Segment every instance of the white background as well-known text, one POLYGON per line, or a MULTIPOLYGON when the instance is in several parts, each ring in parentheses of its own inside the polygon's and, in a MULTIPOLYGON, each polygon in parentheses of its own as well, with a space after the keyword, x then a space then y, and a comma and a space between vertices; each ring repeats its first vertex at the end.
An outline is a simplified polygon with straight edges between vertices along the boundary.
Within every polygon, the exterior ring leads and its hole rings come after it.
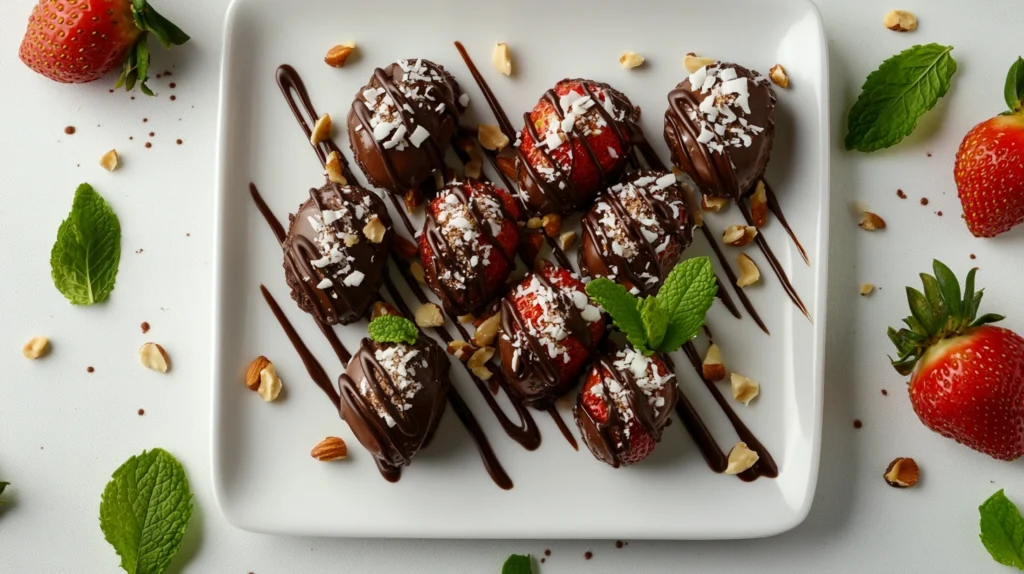
POLYGON ((175 52, 154 51, 154 73, 170 68, 172 77, 152 80, 158 99, 107 93, 113 79, 84 86, 59 86, 29 72, 15 56, 32 0, 4 0, 0 5, 0 422, 0 478, 13 483, 0 514, 0 572, 113 572, 119 561, 98 528, 99 496, 112 471, 130 455, 160 445, 184 462, 195 493, 196 511, 173 569, 191 572, 497 572, 508 553, 552 553, 541 572, 702 571, 710 570, 1002 572, 979 544, 977 506, 999 487, 1024 506, 1021 464, 996 462, 934 435, 915 420, 902 379, 887 365, 885 328, 906 314, 903 289, 938 256, 960 273, 976 263, 981 285, 988 287, 984 308, 1008 314, 1007 326, 1021 332, 1019 250, 1024 241, 1022 228, 991 241, 973 239, 960 220, 951 164, 959 142, 972 125, 1003 109, 1002 88, 1007 68, 1024 48, 1018 32, 1024 9, 1020 2, 910 2, 900 7, 916 12, 922 22, 918 32, 901 36, 880 25, 890 2, 819 0, 830 47, 834 151, 829 324, 823 449, 817 496, 807 522, 785 535, 760 541, 683 543, 631 541, 621 550, 611 542, 326 540, 257 536, 229 527, 218 514, 209 483, 209 399, 213 163, 221 29, 227 0, 157 3, 160 10, 194 37, 175 52), (960 66, 950 93, 898 148, 868 156, 842 151, 846 113, 866 75, 884 59, 914 43, 951 43, 960 66), (67 214, 75 185, 88 180, 111 202, 123 225, 122 259, 115 296, 97 308, 72 308, 51 285, 48 259, 58 224, 67 214), (912 490, 890 489, 880 477, 888 461, 900 455, 916 457, 922 468, 922 482, 912 490), (165 377, 140 369, 135 351, 147 339, 161 343, 171 355, 174 373, 165 377), (36 334, 50 337, 54 350, 44 361, 31 362, 20 357, 21 344, 36 334), (870 235, 857 229, 855 212, 867 206, 889 222, 888 230, 870 235), (123 154, 123 168, 110 175, 96 165, 101 154, 114 146, 123 154), (876 283, 882 289, 866 299, 856 294, 860 282, 876 283), (139 331, 142 320, 153 325, 148 336, 139 331))

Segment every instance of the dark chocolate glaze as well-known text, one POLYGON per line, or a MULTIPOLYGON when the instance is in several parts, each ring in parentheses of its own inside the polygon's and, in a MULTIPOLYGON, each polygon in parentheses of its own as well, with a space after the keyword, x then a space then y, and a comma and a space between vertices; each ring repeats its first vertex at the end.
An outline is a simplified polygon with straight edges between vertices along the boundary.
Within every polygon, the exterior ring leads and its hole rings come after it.
POLYGON ((514 216, 506 210, 502 196, 489 184, 474 180, 468 180, 445 187, 428 208, 420 246, 420 253, 424 266, 427 284, 439 298, 448 314, 456 316, 480 312, 505 286, 505 281, 515 267, 515 246, 510 250, 498 240, 492 228, 492 223, 510 230, 513 235, 512 246, 518 245, 519 227, 514 216), (468 221, 477 237, 472 241, 451 241, 450 235, 463 233, 462 229, 455 227, 452 218, 440 224, 437 211, 443 209, 448 196, 455 198, 468 214, 468 221), (490 216, 481 208, 481 202, 489 197, 498 206, 497 217, 490 216), (489 246, 491 262, 484 261, 484 254, 489 246), (474 256, 478 259, 475 265, 471 262, 474 256), (461 281, 454 278, 455 274, 462 277, 461 281))
POLYGON ((347 121, 350 144, 356 161, 372 185, 400 194, 419 185, 438 169, 445 170, 444 153, 458 126, 459 115, 464 108, 458 103, 461 93, 457 81, 441 66, 425 59, 398 61, 383 69, 377 67, 367 85, 363 86, 355 96, 347 121), (369 89, 384 90, 371 104, 377 107, 390 98, 393 118, 405 128, 408 145, 386 148, 385 142, 395 130, 382 140, 376 139, 371 121, 375 112, 370 109, 364 93, 369 89), (429 131, 429 136, 417 147, 410 138, 418 126, 429 131), (407 68, 422 69, 425 73, 411 77, 401 63, 407 68))
POLYGON ((675 183, 667 187, 655 189, 657 179, 666 176, 674 178, 671 173, 650 171, 632 173, 622 183, 612 187, 602 193, 583 219, 581 247, 579 251, 580 272, 593 278, 606 277, 621 284, 628 290, 635 288, 643 295, 656 293, 669 272, 680 260, 683 252, 692 242, 693 217, 686 205, 684 191, 675 183), (616 233, 636 246, 635 254, 617 253, 612 248, 616 233), (614 215, 615 224, 609 227, 601 221, 609 211, 614 215), (622 198, 630 188, 633 194, 632 204, 628 204, 622 198), (654 226, 642 224, 641 217, 654 221, 654 226), (656 237, 650 242, 644 232, 645 228, 656 237), (663 244, 667 245, 659 254, 658 247, 663 244))
MULTIPOLYGON (((300 206, 296 214, 289 216, 290 223, 287 237, 283 243, 285 278, 291 290, 291 295, 301 309, 328 324, 350 324, 362 318, 375 300, 380 287, 394 235, 393 226, 385 206, 378 196, 362 188, 328 182, 323 188, 310 190, 310 199, 300 206), (364 277, 358 285, 344 285, 343 277, 335 276, 343 269, 341 264, 331 264, 318 269, 311 263, 325 255, 316 242, 319 234, 309 221, 309 217, 322 217, 325 210, 343 210, 349 213, 351 230, 359 241, 351 246, 340 245, 344 256, 354 258, 343 262, 349 269, 363 273, 364 277), (381 220, 386 229, 383 239, 378 243, 373 243, 362 234, 362 229, 374 216, 381 220), (333 285, 323 290, 316 286, 323 278, 332 279, 333 285), (357 206, 362 212, 362 217, 355 217, 357 206)), ((340 219, 330 224, 337 234, 342 234, 344 221, 340 219)))
POLYGON ((450 364, 444 351, 430 337, 420 336, 414 345, 399 343, 378 343, 365 337, 338 382, 341 399, 340 413, 358 440, 374 457, 383 476, 392 481, 399 479, 401 467, 407 466, 415 455, 431 441, 447 404, 447 393, 450 386, 449 375, 450 364), (377 351, 385 352, 392 349, 398 354, 419 353, 410 361, 408 378, 421 388, 410 398, 405 390, 399 389, 393 370, 385 367, 376 356, 377 351))
POLYGON ((774 135, 774 119, 775 95, 767 79, 757 76, 749 70, 735 64, 717 63, 707 67, 709 71, 735 70, 738 78, 746 78, 749 95, 749 115, 737 106, 730 106, 738 117, 726 127, 740 127, 740 118, 763 130, 759 133, 749 133, 752 143, 748 146, 730 146, 726 140, 732 137, 714 134, 713 142, 724 146, 723 152, 716 152, 697 140, 701 130, 699 105, 713 93, 702 93, 700 86, 691 87, 689 76, 668 95, 669 106, 665 116, 664 136, 675 164, 695 181, 697 185, 711 194, 738 200, 743 192, 752 191, 757 182, 762 178, 770 156, 774 135))
MULTIPOLYGON (((624 463, 621 458, 622 454, 631 451, 630 438, 625 435, 629 421, 624 415, 622 406, 615 400, 609 382, 613 381, 626 392, 628 406, 639 424, 655 442, 660 442, 663 430, 668 421, 677 398, 677 386, 675 374, 668 373, 670 378, 652 395, 648 395, 641 389, 631 369, 621 369, 615 366, 617 349, 613 349, 601 356, 594 368, 603 390, 602 394, 607 418, 602 423, 585 406, 584 397, 588 390, 586 385, 579 394, 573 413, 584 442, 596 458, 617 468, 624 463), (665 399, 660 411, 648 400, 654 395, 665 399)), ((653 367, 659 371, 668 371, 659 355, 652 360, 653 367)))
POLYGON ((577 442, 571 431, 559 412, 556 406, 553 404, 546 409, 563 436, 574 449, 578 451, 579 447, 577 442))
POLYGON ((751 468, 738 475, 740 479, 749 482, 761 477, 776 478, 780 470, 767 449, 756 436, 742 421, 726 399, 713 382, 704 378, 700 356, 692 342, 688 342, 683 347, 684 352, 705 385, 727 417, 741 441, 745 442, 750 449, 758 454, 759 459, 751 468))
POLYGON ((729 280, 744 307, 764 333, 770 335, 770 332, 757 312, 749 298, 743 289, 737 285, 738 278, 732 268, 731 263, 722 251, 717 242, 713 232, 709 228, 706 219, 700 228, 707 241, 715 253, 717 258, 724 269, 729 280))
MULTIPOLYGON (((312 132, 312 127, 319 117, 313 105, 304 83, 299 75, 292 66, 285 64, 278 67, 276 74, 277 83, 296 119, 309 142, 312 132)), ((336 144, 332 139, 328 138, 313 148, 323 166, 326 162, 327 155, 331 152, 338 152, 344 164, 344 157, 336 144)), ((348 180, 353 181, 352 173, 345 164, 344 175, 348 180)))
POLYGON ((533 111, 524 114, 523 145, 516 148, 517 166, 517 177, 520 193, 531 212, 539 214, 555 213, 566 215, 583 207, 602 189, 617 182, 628 164, 633 146, 642 132, 637 125, 641 112, 624 95, 607 84, 578 78, 563 80, 545 93, 533 111), (603 166, 588 136, 581 134, 579 129, 572 130, 563 144, 571 146, 570 166, 566 171, 543 143, 532 116, 550 106, 560 120, 565 119, 565 111, 561 108, 558 90, 569 84, 582 88, 583 95, 591 97, 596 104, 592 107, 616 137, 618 148, 623 152, 608 166, 603 166), (576 166, 581 150, 598 172, 597 185, 582 186, 576 173, 576 166), (601 104, 600 93, 610 99, 617 112, 621 112, 621 117, 615 117, 601 104), (541 167, 553 170, 550 180, 539 171, 541 167), (523 150, 530 146, 534 153, 523 150))
POLYGON ((330 378, 322 366, 305 344, 270 293, 265 286, 260 285, 260 290, 265 300, 298 354, 311 378, 329 398, 336 409, 340 407, 340 395, 335 389, 330 378))
POLYGON ((767 202, 769 208, 779 221, 793 241, 806 265, 810 266, 810 260, 804 248, 789 224, 781 208, 776 195, 767 180, 762 180, 765 187, 767 202))
MULTIPOLYGON (((757 233, 754 238, 756 243, 763 254, 768 261, 771 268, 782 284, 785 291, 791 300, 802 313, 806 317, 811 320, 809 313, 805 305, 789 279, 784 269, 767 242, 763 233, 757 233)), ((747 206, 742 201, 738 201, 737 205, 749 225, 753 225, 753 219, 747 206)))
POLYGON ((720 474, 724 472, 728 465, 728 457, 722 450, 698 413, 683 392, 679 390, 678 399, 675 408, 676 413, 688 433, 694 441, 706 463, 712 471, 720 474))
MULTIPOLYGON (((501 301, 501 331, 499 335, 499 348, 503 372, 525 404, 544 411, 558 398, 564 395, 575 383, 575 377, 563 380, 554 361, 562 356, 552 359, 545 344, 537 337, 532 335, 514 300, 515 289, 501 301), (518 347, 513 345, 514 340, 520 343, 518 347), (513 360, 518 350, 518 359, 513 360)), ((553 293, 553 305, 549 312, 564 316, 567 339, 574 339, 591 351, 599 341, 592 341, 589 325, 574 304, 568 288, 555 286, 542 272, 531 272, 524 279, 521 285, 526 285, 534 277, 553 293)))

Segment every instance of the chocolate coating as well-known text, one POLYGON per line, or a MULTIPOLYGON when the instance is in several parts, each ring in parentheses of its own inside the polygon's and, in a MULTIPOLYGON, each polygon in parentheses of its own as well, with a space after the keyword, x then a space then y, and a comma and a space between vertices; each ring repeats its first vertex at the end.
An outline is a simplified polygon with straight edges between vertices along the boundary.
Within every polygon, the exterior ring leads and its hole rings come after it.
POLYGON ((515 256, 520 234, 517 218, 518 210, 505 190, 500 191, 490 184, 474 180, 453 183, 441 190, 425 212, 427 216, 420 242, 420 255, 423 262, 427 284, 440 299, 446 310, 455 316, 478 312, 491 301, 503 287, 515 265, 515 256))
POLYGON ((414 346, 401 343, 378 343, 365 337, 338 382, 341 399, 340 413, 358 440, 373 456, 382 474, 391 481, 399 479, 401 467, 409 465, 413 457, 431 441, 447 404, 447 393, 450 385, 449 374, 450 363, 443 349, 431 338, 421 335, 414 346))
POLYGON ((692 243, 693 217, 688 207, 687 193, 670 172, 643 171, 631 174, 623 181, 602 193, 583 219, 581 247, 578 254, 581 272, 592 278, 605 277, 621 284, 629 290, 636 289, 643 295, 656 293, 668 274, 679 261, 683 252, 692 243))
POLYGON ((356 161, 369 181, 375 186, 400 194, 419 185, 437 169, 444 169, 444 153, 458 127, 459 115, 465 108, 458 83, 443 67, 427 60, 412 59, 395 62, 384 69, 377 68, 368 83, 360 89, 353 102, 347 122, 350 145, 356 161))
POLYGON ((666 366, 662 357, 658 354, 648 358, 629 346, 603 354, 597 362, 587 384, 579 394, 573 413, 584 442, 596 458, 617 468, 632 461, 623 456, 631 451, 631 438, 635 433, 644 432, 655 442, 660 442, 662 431, 668 422, 678 394, 676 377, 666 366), (596 393, 589 400, 603 403, 606 415, 602 421, 588 408, 586 396, 592 392, 596 393))
POLYGON ((522 143, 517 149, 517 179, 524 202, 531 213, 542 214, 554 213, 566 215, 586 206, 598 192, 617 181, 623 173, 634 145, 642 135, 638 124, 640 110, 631 103, 627 97, 607 84, 583 79, 565 79, 546 92, 532 112, 524 114, 524 127, 521 134, 522 143), (547 143, 548 139, 561 142, 553 148, 547 143), (579 101, 597 103, 583 108, 579 101))
POLYGON ((323 188, 310 190, 310 197, 289 220, 288 235, 283 243, 285 279, 299 308, 327 324, 349 324, 362 318, 378 296, 394 236, 393 225, 383 201, 375 194, 357 186, 342 186, 329 182, 323 188), (380 243, 372 243, 363 233, 364 226, 374 217, 379 218, 386 230, 380 243), (337 219, 323 226, 325 210, 337 219), (356 243, 346 245, 345 237, 356 243), (312 220, 316 221, 321 230, 316 229, 312 220), (330 286, 319 287, 327 280, 330 286))
POLYGON ((774 134, 775 94, 768 79, 737 64, 719 62, 696 72, 679 84, 668 96, 669 106, 665 116, 664 136, 675 164, 692 178, 705 193, 737 199, 752 191, 763 176, 770 157, 774 134), (745 89, 736 83, 745 79, 745 89), (702 85, 693 86, 692 81, 702 85))

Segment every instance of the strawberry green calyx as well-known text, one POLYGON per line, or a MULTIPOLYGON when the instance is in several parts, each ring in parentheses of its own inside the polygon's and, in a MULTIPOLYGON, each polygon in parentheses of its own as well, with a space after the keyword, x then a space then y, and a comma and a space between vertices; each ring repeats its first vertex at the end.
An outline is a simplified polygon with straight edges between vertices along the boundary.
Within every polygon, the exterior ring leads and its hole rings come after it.
POLYGON ((1010 110, 1003 115, 1024 113, 1024 58, 1018 57, 1009 70, 1004 90, 1005 99, 1010 110))
POLYGON ((907 295, 912 315, 903 320, 908 328, 888 328, 888 335, 897 348, 899 358, 891 360, 894 368, 902 375, 909 375, 928 349, 947 339, 957 337, 979 326, 1000 321, 1005 317, 994 314, 977 315, 984 290, 975 290, 975 276, 978 268, 971 269, 967 276, 963 294, 958 280, 951 270, 938 260, 933 260, 933 275, 921 274, 924 292, 907 286, 907 295))
POLYGON ((132 15, 136 25, 143 32, 130 50, 123 66, 115 88, 125 87, 126 91, 132 91, 137 82, 143 93, 150 96, 155 95, 146 84, 150 59, 148 40, 149 33, 152 33, 165 48, 169 49, 174 46, 186 43, 190 38, 187 34, 152 8, 146 0, 132 0, 132 15))

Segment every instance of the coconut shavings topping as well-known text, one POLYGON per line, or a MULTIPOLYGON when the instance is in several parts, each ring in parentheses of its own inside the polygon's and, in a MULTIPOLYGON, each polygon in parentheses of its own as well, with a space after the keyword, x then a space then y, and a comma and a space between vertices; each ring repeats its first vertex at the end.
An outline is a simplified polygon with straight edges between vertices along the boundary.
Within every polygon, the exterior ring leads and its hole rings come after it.
POLYGON ((738 74, 736 68, 721 63, 717 63, 698 70, 689 76, 690 90, 707 96, 701 101, 698 110, 688 110, 690 120, 695 122, 701 128, 697 141, 716 153, 722 153, 726 147, 741 148, 750 147, 753 141, 752 137, 764 131, 764 127, 751 124, 747 118, 751 113, 749 102, 751 84, 767 84, 767 80, 756 73, 753 80, 738 74))
POLYGON ((524 321, 527 334, 521 331, 515 333, 515 339, 509 339, 514 349, 512 361, 513 370, 517 368, 523 348, 529 348, 529 343, 525 340, 526 334, 540 343, 550 359, 557 360, 560 355, 566 364, 571 360, 563 343, 571 334, 569 328, 569 319, 565 310, 560 307, 562 301, 560 297, 565 296, 588 325, 602 319, 602 310, 597 306, 593 305, 583 289, 576 285, 563 280, 559 274, 554 274, 550 284, 541 280, 535 273, 530 275, 529 279, 516 287, 513 296, 516 300, 525 300, 540 307, 540 312, 533 314, 533 319, 524 321))
MULTIPOLYGON (((467 194, 472 205, 473 212, 470 211, 470 205, 463 203, 453 189, 449 188, 441 192, 433 206, 438 229, 444 237, 450 256, 455 259, 456 265, 451 268, 441 269, 437 278, 453 289, 465 289, 468 282, 473 281, 481 271, 491 264, 493 254, 494 246, 483 235, 478 226, 475 213, 488 228, 489 236, 498 237, 505 219, 499 200, 488 193, 475 192, 467 194)), ((452 185, 466 193, 468 185, 456 182, 452 185)))
POLYGON ((400 79, 393 81, 394 89, 400 92, 404 101, 400 107, 384 87, 375 87, 371 84, 358 97, 371 112, 370 123, 374 138, 387 150, 393 149, 401 151, 411 147, 419 148, 431 135, 426 127, 416 124, 416 114, 436 116, 444 113, 446 108, 444 102, 438 103, 438 86, 448 81, 437 68, 421 59, 415 60, 399 60, 397 64, 403 72, 400 79))
MULTIPOLYGON (((358 287, 365 277, 363 272, 353 269, 352 264, 355 260, 349 250, 359 242, 363 216, 371 211, 372 202, 368 195, 363 195, 361 202, 339 201, 335 200, 330 203, 339 209, 326 209, 319 213, 307 216, 308 223, 317 234, 313 239, 321 257, 309 261, 318 274, 317 288, 322 290, 333 289, 340 283, 348 287, 358 287)), ((342 188, 342 194, 351 197, 358 195, 349 188, 342 188)), ((337 294, 332 294, 332 298, 337 298, 337 294)))
MULTIPOLYGON (((654 418, 660 415, 663 409, 673 406, 667 405, 661 389, 672 380, 672 375, 661 367, 651 358, 632 348, 627 348, 617 352, 613 358, 612 365, 616 371, 631 374, 652 410, 654 418)), ((628 438, 630 433, 629 421, 636 416, 631 405, 632 391, 605 372, 605 377, 601 384, 591 387, 590 391, 595 395, 606 399, 610 398, 622 418, 624 435, 628 438), (605 394, 605 387, 610 397, 605 394)))
MULTIPOLYGON (((397 411, 403 412, 412 409, 412 399, 424 387, 414 378, 418 369, 424 369, 428 367, 426 359, 419 350, 402 343, 382 345, 374 351, 374 357, 387 374, 387 378, 374 371, 374 375, 381 390, 397 411)), ((376 394, 365 377, 359 382, 359 392, 389 427, 394 427, 397 423, 380 402, 376 394)))

